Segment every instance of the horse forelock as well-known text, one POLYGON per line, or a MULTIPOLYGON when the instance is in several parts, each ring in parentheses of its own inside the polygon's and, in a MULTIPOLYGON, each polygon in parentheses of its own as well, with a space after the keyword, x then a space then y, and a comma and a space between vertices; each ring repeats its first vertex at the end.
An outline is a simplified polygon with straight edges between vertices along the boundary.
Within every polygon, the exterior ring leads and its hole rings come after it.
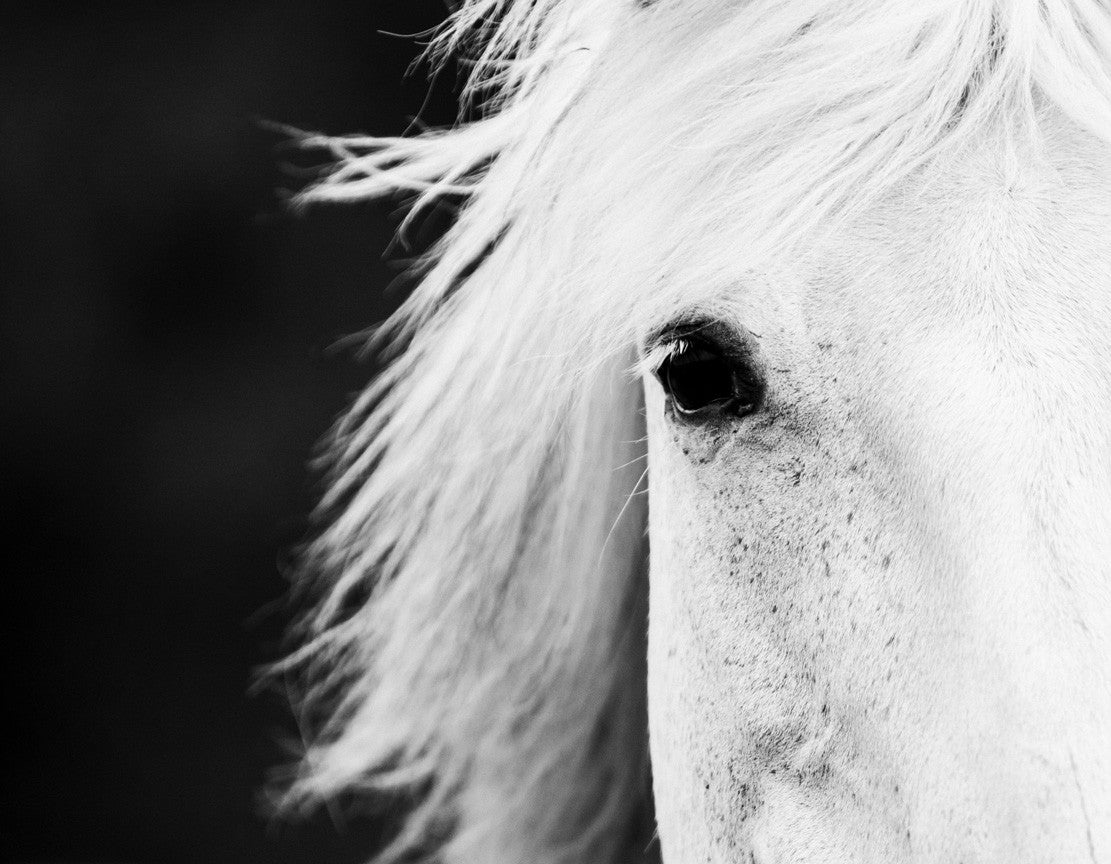
POLYGON ((308 700, 330 716, 307 751, 289 801, 399 784, 423 790, 395 852, 410 850, 442 833, 449 860, 611 860, 623 854, 646 801, 643 657, 643 463, 637 388, 628 373, 636 338, 682 307, 713 304, 720 273, 737 271, 738 248, 754 274, 774 268, 986 129, 1006 145, 1036 151, 1040 138, 1037 102, 1044 101, 1111 142, 1111 21, 1096 0, 999 0, 599 3, 594 0, 470 0, 458 10, 433 45, 433 52, 469 52, 474 71, 467 96, 484 101, 481 120, 410 139, 328 138, 341 161, 304 201, 340 200, 414 191, 416 209, 449 192, 469 196, 457 222, 426 263, 424 277, 393 323, 408 347, 335 430, 332 489, 321 512, 336 512, 310 551, 309 566, 323 574, 324 597, 309 620, 309 643, 289 662, 308 676, 308 700), (690 258, 691 240, 725 223, 732 241, 717 256, 690 258))

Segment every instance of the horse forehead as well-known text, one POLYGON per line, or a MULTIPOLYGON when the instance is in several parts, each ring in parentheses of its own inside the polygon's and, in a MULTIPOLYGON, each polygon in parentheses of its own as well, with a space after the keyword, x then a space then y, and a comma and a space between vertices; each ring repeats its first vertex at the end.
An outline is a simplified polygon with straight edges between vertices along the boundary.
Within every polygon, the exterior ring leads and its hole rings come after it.
POLYGON ((1052 346, 1057 353, 1106 352, 1111 335, 1111 246, 1105 239, 1111 220, 1111 160, 1106 147, 1066 124, 1051 124, 1042 153, 1017 153, 985 142, 916 179, 815 255, 812 299, 833 306, 852 328, 862 323, 887 329, 926 330, 944 327, 975 328, 1000 343, 1052 346))

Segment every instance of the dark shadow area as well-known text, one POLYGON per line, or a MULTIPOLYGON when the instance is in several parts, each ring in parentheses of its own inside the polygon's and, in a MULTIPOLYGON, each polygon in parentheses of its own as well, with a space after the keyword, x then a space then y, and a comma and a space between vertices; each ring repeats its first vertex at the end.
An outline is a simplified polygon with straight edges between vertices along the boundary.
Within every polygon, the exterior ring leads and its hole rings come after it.
POLYGON ((4 179, 0 210, 0 445, 7 544, 5 680, 10 710, 8 798, 0 844, 3 861, 136 864, 163 862, 353 862, 365 860, 378 830, 373 819, 271 823, 260 814, 259 791, 298 728, 281 693, 248 696, 254 668, 280 656, 282 629, 290 617, 278 561, 304 535, 317 488, 307 465, 315 443, 374 369, 330 348, 336 340, 384 318, 400 296, 385 290, 401 269, 382 258, 396 224, 396 203, 317 209, 297 218, 281 212, 275 190, 296 184, 277 168, 277 136, 255 123, 264 117, 312 130, 401 133, 414 113, 435 126, 454 119, 453 80, 429 88, 425 69, 402 81, 420 45, 378 32, 413 33, 437 24, 446 11, 439 0, 88 5, 77 11, 37 11, 5 25, 0 56, 0 158, 4 179))

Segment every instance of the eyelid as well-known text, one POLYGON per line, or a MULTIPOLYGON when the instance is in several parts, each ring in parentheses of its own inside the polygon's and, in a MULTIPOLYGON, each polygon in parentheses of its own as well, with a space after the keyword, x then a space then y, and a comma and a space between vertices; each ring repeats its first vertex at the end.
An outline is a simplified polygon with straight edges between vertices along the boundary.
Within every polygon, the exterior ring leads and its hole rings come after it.
POLYGON ((713 346, 726 358, 737 364, 756 367, 761 366, 758 337, 742 327, 720 319, 691 317, 677 319, 651 332, 644 341, 636 371, 640 373, 653 374, 659 367, 675 350, 674 346, 680 340, 697 337, 713 346))
POLYGON ((639 374, 654 374, 663 362, 679 350, 685 350, 682 346, 689 345, 689 338, 715 325, 722 326, 709 319, 681 319, 658 328, 650 333, 643 341, 636 369, 639 374))

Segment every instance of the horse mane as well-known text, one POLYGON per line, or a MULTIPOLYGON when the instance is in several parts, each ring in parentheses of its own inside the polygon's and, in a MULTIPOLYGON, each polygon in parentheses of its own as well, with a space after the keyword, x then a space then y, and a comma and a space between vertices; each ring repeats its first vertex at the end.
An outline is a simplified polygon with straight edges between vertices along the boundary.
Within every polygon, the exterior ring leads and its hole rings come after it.
POLYGON ((305 644, 281 667, 303 675, 307 711, 324 717, 285 796, 294 805, 348 793, 409 790, 413 798, 406 822, 384 859, 424 850, 446 861, 600 862, 643 858, 650 810, 645 697, 645 560, 642 426, 632 347, 653 321, 694 300, 743 253, 746 267, 772 266, 988 128, 1007 146, 1038 146, 1040 105, 1051 104, 1078 125, 1111 142, 1111 20, 1099 0, 655 0, 464 0, 431 43, 434 58, 461 53, 472 70, 464 94, 478 119, 410 138, 306 137, 337 154, 333 171, 301 197, 306 204, 411 193, 414 212, 447 195, 465 198, 454 225, 424 262, 421 281, 384 332, 402 350, 333 430, 330 489, 319 508, 326 524, 306 555, 306 568, 319 575, 320 599, 305 619, 305 644), (683 257, 690 241, 725 221, 738 239, 717 261, 683 257), (659 225, 642 202, 667 199, 675 218, 659 225))

